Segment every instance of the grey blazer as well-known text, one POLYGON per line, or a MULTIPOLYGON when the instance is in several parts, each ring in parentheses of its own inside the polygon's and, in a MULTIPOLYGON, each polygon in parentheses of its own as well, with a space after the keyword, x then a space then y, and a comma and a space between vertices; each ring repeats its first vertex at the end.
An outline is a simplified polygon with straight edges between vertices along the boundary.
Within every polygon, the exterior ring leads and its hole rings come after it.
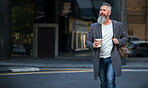
MULTIPOLYGON (((111 52, 111 60, 113 65, 114 73, 115 71, 115 76, 120 76, 121 74, 121 59, 120 54, 118 48, 119 47, 125 45, 128 41, 128 35, 124 29, 122 23, 117 21, 112 20, 113 27, 113 31, 117 32, 116 33, 116 38, 118 39, 119 43, 119 45, 117 45, 113 44, 113 48, 111 52)), ((99 23, 97 22, 92 24, 89 32, 86 38, 86 41, 85 42, 87 47, 91 49, 92 51, 93 64, 94 72, 94 79, 97 80, 98 80, 99 69, 100 57, 100 48, 96 49, 93 48, 93 45, 94 39, 102 38, 102 31, 101 24, 97 24, 99 23)))

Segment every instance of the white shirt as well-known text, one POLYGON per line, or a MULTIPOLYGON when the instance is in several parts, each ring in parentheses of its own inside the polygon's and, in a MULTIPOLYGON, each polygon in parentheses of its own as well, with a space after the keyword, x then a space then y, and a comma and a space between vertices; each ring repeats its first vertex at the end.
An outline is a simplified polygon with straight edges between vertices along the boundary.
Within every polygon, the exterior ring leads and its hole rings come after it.
POLYGON ((100 58, 104 58, 111 57, 111 51, 113 47, 113 43, 112 39, 113 35, 113 28, 112 23, 108 25, 106 25, 102 24, 102 40, 100 54, 100 58))

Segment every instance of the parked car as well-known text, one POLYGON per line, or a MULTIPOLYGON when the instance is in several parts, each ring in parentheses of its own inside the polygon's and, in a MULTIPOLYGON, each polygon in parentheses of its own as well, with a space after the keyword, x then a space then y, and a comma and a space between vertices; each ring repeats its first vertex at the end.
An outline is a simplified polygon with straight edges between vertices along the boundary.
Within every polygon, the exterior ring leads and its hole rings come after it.
POLYGON ((140 38, 136 36, 128 36, 128 40, 129 42, 132 41, 140 41, 140 38))
POLYGON ((148 41, 131 41, 128 43, 129 49, 129 57, 144 57, 142 56, 147 57, 148 56, 148 52, 147 54, 148 50, 148 41))
POLYGON ((23 45, 19 44, 13 44, 13 49, 12 54, 18 54, 25 55, 26 52, 23 45))

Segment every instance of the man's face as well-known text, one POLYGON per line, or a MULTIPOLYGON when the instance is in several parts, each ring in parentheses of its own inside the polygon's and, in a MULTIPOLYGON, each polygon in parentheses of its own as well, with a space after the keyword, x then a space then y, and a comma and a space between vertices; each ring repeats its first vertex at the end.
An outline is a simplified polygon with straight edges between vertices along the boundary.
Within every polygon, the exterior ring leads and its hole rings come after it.
POLYGON ((105 16, 106 19, 110 14, 110 12, 108 8, 110 7, 107 6, 102 6, 100 9, 99 16, 105 16))
POLYGON ((106 18, 110 16, 109 15, 111 14, 111 10, 110 12, 108 8, 110 7, 106 6, 102 6, 100 9, 98 20, 98 23, 101 24, 105 23, 106 22, 106 18))

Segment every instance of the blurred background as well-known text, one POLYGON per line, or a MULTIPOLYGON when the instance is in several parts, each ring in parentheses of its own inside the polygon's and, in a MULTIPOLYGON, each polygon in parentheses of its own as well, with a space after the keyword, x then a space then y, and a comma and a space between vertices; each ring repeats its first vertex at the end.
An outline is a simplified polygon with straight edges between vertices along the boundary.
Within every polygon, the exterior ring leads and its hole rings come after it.
POLYGON ((0 59, 11 59, 12 56, 16 56, 20 55, 34 57, 32 58, 44 57, 55 58, 59 56, 66 55, 72 55, 77 53, 81 54, 85 53, 89 54, 89 49, 85 45, 85 39, 90 29, 91 24, 97 21, 98 15, 98 10, 102 2, 108 2, 112 7, 112 12, 111 19, 117 20, 123 22, 124 27, 129 36, 130 57, 136 57, 147 56, 146 52, 148 51, 148 41, 147 43, 148 37, 148 0, 0 0, 0 13, 1 11, 0 18, 1 23, 0 26, 0 59))

